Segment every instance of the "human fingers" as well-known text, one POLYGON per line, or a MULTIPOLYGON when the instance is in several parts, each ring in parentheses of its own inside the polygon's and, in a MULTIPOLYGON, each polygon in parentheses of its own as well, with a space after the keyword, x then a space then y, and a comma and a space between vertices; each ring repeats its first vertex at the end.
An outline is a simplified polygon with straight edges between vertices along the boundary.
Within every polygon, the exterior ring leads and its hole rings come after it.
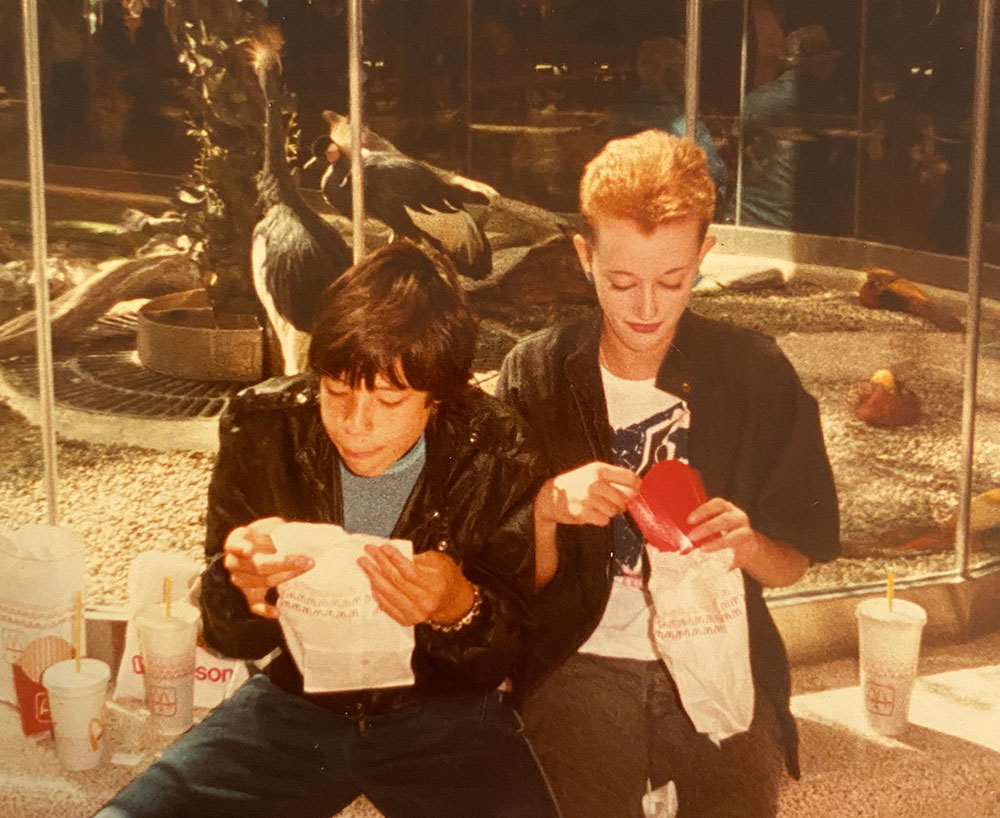
POLYGON ((422 591, 423 579, 413 561, 403 556, 401 552, 394 546, 389 544, 374 545, 370 544, 365 546, 365 552, 379 568, 380 572, 398 588, 410 596, 418 595, 422 591))
MULTIPOLYGON (((731 533, 744 529, 749 529, 749 520, 745 512, 730 502, 722 498, 714 497, 705 502, 688 515, 687 524, 693 526, 687 535, 694 542, 699 542, 712 537, 720 537, 724 539, 731 533)), ((732 543, 728 542, 724 547, 731 547, 732 543)))
POLYGON ((418 624, 422 621, 415 618, 415 614, 411 611, 408 611, 398 605, 396 600, 384 593, 379 589, 373 586, 372 589, 372 595, 379 609, 399 624, 406 626, 412 626, 418 624))
POLYGON ((420 604, 419 593, 412 590, 408 593, 397 584, 399 578, 397 573, 386 575, 384 568, 385 563, 377 561, 369 556, 358 558, 357 562, 368 578, 373 595, 380 609, 389 614, 393 619, 402 624, 416 624, 425 620, 432 608, 428 603, 420 604))
POLYGON ((244 590, 244 594, 251 612, 264 618, 277 619, 279 614, 276 606, 267 601, 266 594, 268 589, 264 588, 251 588, 244 590))
MULTIPOLYGON (((272 606, 266 601, 266 595, 270 588, 265 579, 254 573, 230 569, 230 581, 243 595, 251 612, 270 618, 276 615, 276 610, 271 610, 272 606)), ((226 560, 234 559, 231 555, 227 555, 226 560)))
POLYGON ((630 500, 636 495, 634 491, 621 489, 619 484, 598 482, 592 488, 590 496, 602 510, 610 510, 611 516, 623 512, 627 507, 630 500))
POLYGON ((557 490, 556 499, 554 506, 555 510, 554 518, 557 523, 572 525, 585 525, 606 526, 618 512, 613 504, 603 501, 588 497, 580 498, 572 496, 565 492, 557 490))
POLYGON ((260 555, 247 559, 239 559, 228 553, 224 559, 232 584, 242 591, 251 606, 271 588, 276 587, 310 569, 314 564, 311 558, 299 555, 276 559, 269 555, 260 555), (264 560, 269 560, 263 567, 263 571, 259 570, 258 564, 264 560))
POLYGON ((223 546, 223 552, 226 554, 227 560, 230 555, 237 559, 248 558, 254 553, 255 548, 249 527, 245 526, 241 526, 234 529, 228 534, 223 546))
POLYGON ((599 462, 596 467, 596 475, 603 481, 619 486, 627 493, 631 492, 633 494, 638 491, 641 484, 641 478, 633 471, 625 467, 607 463, 599 462))
POLYGON ((256 574, 264 579, 268 585, 274 586, 300 575, 313 568, 315 563, 313 559, 306 555, 295 555, 291 554, 278 556, 273 554, 258 554, 252 556, 249 560, 256 574))
POLYGON ((227 537, 223 548, 225 552, 234 554, 239 557, 248 557, 258 552, 272 553, 276 550, 270 536, 271 531, 285 521, 279 517, 260 518, 247 525, 234 528, 227 537))
POLYGON ((310 570, 314 565, 314 559, 305 555, 282 555, 254 553, 249 556, 243 556, 230 552, 225 555, 223 563, 231 575, 243 575, 260 580, 262 584, 274 585, 310 570))

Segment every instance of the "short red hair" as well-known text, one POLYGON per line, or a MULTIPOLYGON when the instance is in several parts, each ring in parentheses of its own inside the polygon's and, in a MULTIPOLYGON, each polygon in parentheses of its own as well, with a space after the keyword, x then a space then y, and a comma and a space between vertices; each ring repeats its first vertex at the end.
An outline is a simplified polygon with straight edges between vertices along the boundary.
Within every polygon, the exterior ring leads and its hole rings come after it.
POLYGON ((585 237, 592 242, 597 219, 602 217, 634 221, 643 232, 651 232, 664 222, 693 217, 701 224, 703 236, 711 222, 715 209, 715 187, 708 170, 705 153, 693 140, 657 130, 647 130, 631 136, 610 141, 586 166, 579 187, 580 212, 585 237))

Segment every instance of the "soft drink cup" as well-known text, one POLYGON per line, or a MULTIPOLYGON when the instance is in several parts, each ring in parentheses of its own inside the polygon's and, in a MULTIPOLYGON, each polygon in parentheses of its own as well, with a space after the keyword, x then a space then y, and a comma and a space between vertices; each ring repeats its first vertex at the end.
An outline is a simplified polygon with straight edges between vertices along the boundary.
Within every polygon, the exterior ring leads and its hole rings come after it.
POLYGON ((65 769, 71 771, 89 770, 101 762, 105 747, 103 711, 110 674, 108 663, 92 658, 81 658, 79 672, 73 659, 58 662, 45 669, 42 680, 47 693, 53 726, 56 754, 65 769))
POLYGON ((859 603, 855 611, 859 626, 860 684, 868 723, 875 731, 888 736, 898 736, 908 724, 909 702, 916 677, 922 631, 927 618, 926 612, 920 605, 896 598, 890 611, 888 598, 872 598, 859 603))
POLYGON ((185 602, 172 602, 171 615, 167 617, 164 603, 158 603, 142 610, 135 617, 142 655, 146 704, 150 712, 154 728, 162 735, 177 735, 188 729, 192 724, 196 646, 200 620, 200 614, 197 608, 185 602))

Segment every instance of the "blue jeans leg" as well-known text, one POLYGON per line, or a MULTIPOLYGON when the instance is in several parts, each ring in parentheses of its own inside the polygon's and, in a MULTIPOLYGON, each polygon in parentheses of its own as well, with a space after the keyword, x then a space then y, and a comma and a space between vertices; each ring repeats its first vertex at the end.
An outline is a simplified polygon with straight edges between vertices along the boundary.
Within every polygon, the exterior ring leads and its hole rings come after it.
POLYGON ((558 818, 559 814, 547 784, 527 740, 522 736, 520 719, 496 692, 454 695, 370 719, 352 750, 352 763, 364 792, 388 818, 558 818))
POLYGON ((263 676, 254 676, 235 694, 169 747, 160 758, 97 813, 96 818, 256 818, 328 818, 361 794, 352 779, 344 752, 358 733, 353 720, 338 716, 278 688, 263 676))

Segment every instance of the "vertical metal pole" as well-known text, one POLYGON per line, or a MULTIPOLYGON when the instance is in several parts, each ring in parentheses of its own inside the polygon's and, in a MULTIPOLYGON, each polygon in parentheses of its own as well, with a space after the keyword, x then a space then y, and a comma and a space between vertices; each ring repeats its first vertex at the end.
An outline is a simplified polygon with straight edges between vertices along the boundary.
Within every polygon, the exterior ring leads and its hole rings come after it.
POLYGON ((465 153, 464 168, 466 175, 472 176, 473 146, 473 37, 474 0, 466 0, 465 56, 466 64, 464 110, 463 115, 465 125, 465 153))
POLYGON ((978 34, 972 122, 968 239, 968 295, 961 439, 961 468, 959 476, 959 500, 956 530, 956 570, 965 577, 969 572, 969 517, 973 477, 980 321, 980 280, 981 274, 989 108, 995 0, 979 0, 978 34))
POLYGON ((685 121, 686 135, 692 139, 696 139, 697 131, 696 125, 697 121, 700 91, 700 75, 702 0, 687 0, 686 39, 685 78, 685 121))
POLYGON ((735 225, 740 226, 742 219, 742 198, 743 182, 745 135, 744 127, 745 105, 748 84, 750 0, 744 0, 743 5, 740 74, 739 107, 737 126, 737 158, 735 200, 734 206, 735 214, 735 225))
POLYGON ((865 130, 868 119, 865 115, 870 97, 868 93, 867 58, 869 15, 869 0, 861 0, 859 40, 858 89, 857 134, 855 142, 856 155, 855 164, 853 227, 852 235, 857 238, 861 236, 861 180, 866 139, 865 130))
POLYGON ((351 157, 353 249, 353 258, 355 265, 365 254, 364 222, 365 218, 364 203, 363 134, 362 105, 362 67, 361 63, 362 31, 361 0, 349 0, 347 21, 348 33, 349 109, 352 146, 351 157))
POLYGON ((52 344, 46 270, 47 242, 42 131, 38 22, 36 0, 22 0, 22 9, 26 94, 26 110, 30 201, 35 292, 36 338, 44 472, 49 525, 58 524, 57 499, 57 453, 53 419, 54 401, 52 344))

